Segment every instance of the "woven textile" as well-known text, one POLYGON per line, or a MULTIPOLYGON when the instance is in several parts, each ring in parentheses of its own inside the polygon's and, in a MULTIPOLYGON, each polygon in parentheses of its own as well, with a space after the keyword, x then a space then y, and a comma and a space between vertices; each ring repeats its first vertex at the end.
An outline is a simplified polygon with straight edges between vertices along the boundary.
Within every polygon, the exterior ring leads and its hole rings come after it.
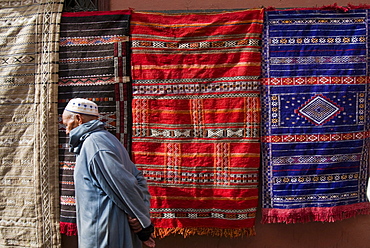
POLYGON ((319 221, 331 222, 361 214, 368 214, 370 207, 365 195, 369 164, 369 132, 368 59, 367 42, 368 38, 367 21, 367 10, 355 10, 346 12, 315 10, 297 10, 293 11, 271 11, 266 13, 264 45, 263 121, 263 223, 282 222, 291 223, 296 222, 319 221))
MULTIPOLYGON (((129 123, 130 109, 126 106, 130 106, 130 97, 131 93, 127 67, 128 34, 130 11, 116 11, 98 12, 63 13, 61 22, 60 49, 59 105, 59 119, 61 125, 61 114, 69 99, 80 97, 90 99, 98 104, 100 114, 99 119, 106 123, 106 128, 115 135, 128 148, 131 127, 129 123)), ((69 148, 64 126, 59 125, 59 148, 61 200, 61 232, 68 235, 77 235, 73 175, 75 163, 75 155, 69 152, 69 148)))
POLYGON ((259 133, 260 129, 260 95, 261 39, 263 10, 248 10, 232 12, 171 14, 161 13, 133 13, 131 21, 132 48, 133 116, 132 156, 135 163, 144 173, 147 178, 152 199, 151 203, 152 218, 156 228, 156 235, 161 237, 174 233, 185 235, 208 234, 233 237, 254 234, 254 227, 258 193, 258 171, 260 155, 259 133))
POLYGON ((63 2, 35 1, 0 1, 0 24, 1 32, 0 39, 1 43, 0 50, 1 61, 0 72, 0 155, 0 172, 1 176, 0 185, 1 204, 0 221, 0 247, 59 247, 60 242, 59 225, 59 220, 57 152, 57 73, 59 25, 63 2))

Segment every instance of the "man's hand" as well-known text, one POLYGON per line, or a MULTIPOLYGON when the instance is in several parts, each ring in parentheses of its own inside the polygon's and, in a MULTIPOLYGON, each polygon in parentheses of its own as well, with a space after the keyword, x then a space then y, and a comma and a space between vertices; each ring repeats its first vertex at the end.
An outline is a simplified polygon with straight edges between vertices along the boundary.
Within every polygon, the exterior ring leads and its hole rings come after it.
POLYGON ((152 234, 152 238, 151 236, 147 241, 143 241, 143 244, 148 247, 150 248, 154 248, 156 244, 155 245, 155 241, 152 234))
MULTIPOLYGON (((129 216, 128 218, 129 224, 134 233, 138 233, 141 231, 147 231, 148 228, 151 228, 153 231, 154 229, 155 228, 151 225, 147 228, 144 230, 143 229, 140 223, 137 218, 133 218, 129 216)), ((154 248, 156 244, 154 239, 153 234, 150 234, 150 236, 148 240, 142 242, 145 246, 150 248, 154 248)), ((140 239, 140 235, 138 234, 139 236, 140 239)))
POLYGON ((129 224, 134 233, 137 233, 141 231, 142 229, 142 227, 140 223, 137 219, 138 218, 133 218, 129 216, 128 218, 129 224))

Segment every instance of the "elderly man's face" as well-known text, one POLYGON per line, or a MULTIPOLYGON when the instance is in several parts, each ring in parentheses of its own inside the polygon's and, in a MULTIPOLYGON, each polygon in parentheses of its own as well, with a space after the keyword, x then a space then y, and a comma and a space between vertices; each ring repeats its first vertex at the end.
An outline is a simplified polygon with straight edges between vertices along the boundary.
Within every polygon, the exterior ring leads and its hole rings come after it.
POLYGON ((77 115, 74 115, 67 111, 64 111, 62 117, 62 121, 63 123, 66 127, 66 134, 68 135, 72 129, 73 129, 80 125, 80 123, 77 117, 77 115))

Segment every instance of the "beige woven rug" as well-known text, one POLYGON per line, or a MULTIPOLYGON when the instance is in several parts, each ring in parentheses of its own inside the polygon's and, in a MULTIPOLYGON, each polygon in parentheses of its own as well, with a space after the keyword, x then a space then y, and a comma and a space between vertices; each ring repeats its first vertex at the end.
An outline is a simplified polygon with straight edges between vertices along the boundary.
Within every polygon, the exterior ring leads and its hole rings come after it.
POLYGON ((53 2, 46 0, 5 0, 0 0, 0 247, 60 247, 59 223, 57 139, 57 86, 59 25, 63 2, 53 2))

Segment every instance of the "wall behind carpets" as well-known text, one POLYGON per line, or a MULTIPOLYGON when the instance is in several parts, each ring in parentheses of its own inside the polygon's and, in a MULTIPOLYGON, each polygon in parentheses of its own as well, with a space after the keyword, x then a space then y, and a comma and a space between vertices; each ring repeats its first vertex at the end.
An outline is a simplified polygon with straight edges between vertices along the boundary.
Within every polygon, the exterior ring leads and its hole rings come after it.
MULTIPOLYGON (((302 224, 260 224, 260 214, 258 214, 256 225, 257 236, 231 239, 227 238, 204 236, 193 236, 186 238, 178 235, 156 240, 158 248, 370 248, 370 216, 358 216, 354 218, 332 223, 322 223, 314 222, 302 224)), ((300 0, 299 2, 295 0, 261 0, 257 1, 225 0, 116 0, 111 0, 110 5, 110 10, 119 10, 131 8, 137 11, 154 10, 192 10, 215 9, 243 9, 265 7, 288 8, 311 7, 319 7, 336 3, 345 7, 349 3, 354 5, 365 4, 370 4, 370 0, 363 1, 349 2, 346 0, 341 0, 333 2, 328 2, 320 0, 300 0)), ((62 240, 62 248, 73 248, 77 247, 77 238, 63 235, 62 240)))

